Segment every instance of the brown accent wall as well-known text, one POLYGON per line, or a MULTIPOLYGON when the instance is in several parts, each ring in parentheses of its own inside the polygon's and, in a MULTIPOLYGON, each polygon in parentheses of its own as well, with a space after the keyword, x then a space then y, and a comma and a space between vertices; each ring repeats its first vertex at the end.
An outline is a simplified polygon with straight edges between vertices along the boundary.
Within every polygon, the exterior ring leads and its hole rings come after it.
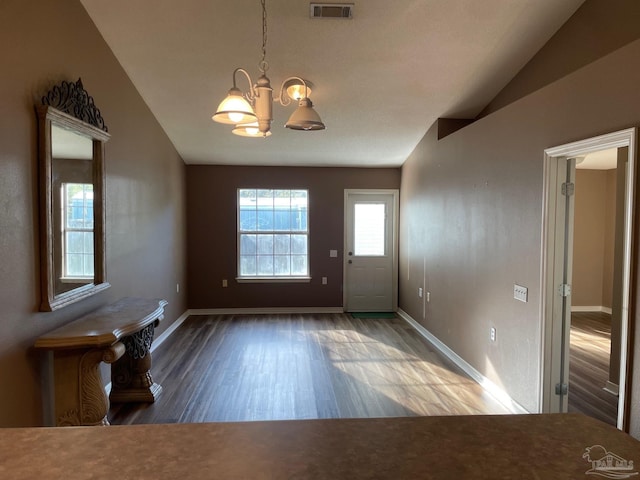
POLYGON ((290 307, 342 307, 342 292, 344 225, 344 189, 400 189, 400 169, 260 167, 203 166, 189 165, 187 169, 188 250, 189 307, 194 309, 221 308, 290 307), (237 188, 297 188, 309 190, 309 254, 311 282, 276 284, 237 283, 237 246, 236 230, 237 188), (338 250, 338 258, 329 258, 330 249, 338 250), (328 285, 321 285, 322 276, 328 277, 328 285), (222 288, 222 279, 228 279, 228 288, 222 288))
POLYGON ((98 307, 125 296, 160 297, 170 301, 159 333, 187 309, 185 291, 176 295, 176 282, 185 286, 185 170, 184 163, 105 43, 78 0, 3 0, 0 4, 0 63, 3 73, 0 79, 0 427, 37 425, 42 423, 39 357, 30 347, 38 336, 98 307), (37 156, 37 129, 34 105, 51 86, 63 80, 75 81, 80 77, 101 110, 112 137, 106 146, 106 207, 107 275, 112 287, 103 293, 54 313, 39 313, 39 288, 37 156))
MULTIPOLYGON (((532 412, 539 410, 541 333, 541 225, 544 149, 630 127, 640 125, 640 41, 635 41, 438 141, 436 128, 430 129, 402 168, 400 251, 400 306, 481 373, 500 386, 518 402, 532 412), (529 287, 529 299, 527 304, 513 299, 513 283, 529 287), (431 292, 430 303, 424 304, 417 294, 419 285, 431 292), (497 342, 491 342, 489 335, 491 325, 497 328, 497 342), (625 72, 615 76, 610 72, 625 72)), ((634 368, 632 389, 631 430, 640 436, 640 368, 634 368)), ((636 332, 635 349, 640 350, 640 339, 636 332)), ((622 14, 619 21, 628 22, 622 14)))

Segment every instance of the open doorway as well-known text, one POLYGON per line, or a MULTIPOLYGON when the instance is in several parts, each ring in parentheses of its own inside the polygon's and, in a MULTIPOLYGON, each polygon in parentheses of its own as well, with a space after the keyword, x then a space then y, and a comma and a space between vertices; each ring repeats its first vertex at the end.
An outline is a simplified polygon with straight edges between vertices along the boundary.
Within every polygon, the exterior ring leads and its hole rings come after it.
MULTIPOLYGON (((541 311, 543 322, 542 327, 541 412, 564 412, 577 409, 575 400, 580 404, 578 383, 600 383, 598 393, 613 396, 615 409, 611 422, 619 428, 626 429, 626 418, 624 412, 627 371, 633 208, 634 203, 635 151, 636 129, 630 129, 545 150, 545 184, 542 245, 543 249, 541 311), (604 176, 605 196, 607 174, 583 174, 580 170, 587 170, 586 157, 605 150, 615 154, 616 167, 607 180, 616 186, 613 202, 614 216, 607 221, 603 215, 599 222, 613 222, 613 236, 604 237, 604 233, 585 232, 575 222, 576 197, 583 186, 583 201, 593 189, 587 185, 590 177, 604 176), (584 319, 582 332, 573 329, 575 344, 579 343, 581 333, 584 345, 593 343, 593 338, 610 336, 609 344, 602 340, 599 350, 605 360, 598 368, 605 379, 577 379, 574 369, 574 392, 571 392, 571 358, 570 354, 572 315, 586 313, 578 306, 590 313, 610 315, 610 319, 595 315, 588 319, 575 317, 574 328, 584 319), (573 250, 583 248, 578 237, 588 240, 599 239, 594 248, 602 251, 601 259, 596 262, 600 267, 587 274, 583 271, 586 267, 584 259, 573 250), (589 287, 588 282, 593 280, 600 295, 580 299, 589 287), (606 263, 610 271, 605 271, 605 258, 610 257, 606 263), (605 332, 609 324, 610 333, 605 332)), ((574 367, 582 366, 584 371, 592 373, 596 364, 594 356, 584 349, 582 359, 573 357, 574 367)), ((601 198, 590 202, 602 211, 606 209, 601 198)), ((594 399, 584 391, 582 407, 594 399)), ((593 209, 587 216, 596 216, 593 209)))
POLYGON ((571 297, 569 374, 568 385, 568 411, 582 413, 614 426, 617 425, 620 366, 620 338, 624 224, 624 196, 628 155, 628 146, 592 152, 575 159, 575 202, 573 220, 573 252, 571 297))

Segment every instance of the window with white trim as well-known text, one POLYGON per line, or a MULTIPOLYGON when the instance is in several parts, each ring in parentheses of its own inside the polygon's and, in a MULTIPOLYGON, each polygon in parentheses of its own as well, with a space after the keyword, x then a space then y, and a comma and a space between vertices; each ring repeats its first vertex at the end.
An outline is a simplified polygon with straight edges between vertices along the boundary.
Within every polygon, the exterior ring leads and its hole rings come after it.
POLYGON ((308 207, 309 201, 308 190, 298 189, 285 190, 281 189, 238 189, 238 279, 304 279, 309 277, 308 244, 309 235, 308 222, 308 207))
POLYGON ((63 208, 62 221, 63 270, 62 275, 63 279, 92 279, 94 275, 94 244, 93 185, 80 183, 62 183, 61 191, 63 208))

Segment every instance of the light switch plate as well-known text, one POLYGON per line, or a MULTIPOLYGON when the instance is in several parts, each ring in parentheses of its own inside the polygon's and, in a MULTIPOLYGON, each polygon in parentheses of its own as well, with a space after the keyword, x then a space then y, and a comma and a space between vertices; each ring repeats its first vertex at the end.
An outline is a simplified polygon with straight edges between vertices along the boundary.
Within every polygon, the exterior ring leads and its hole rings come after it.
POLYGON ((518 300, 522 302, 527 303, 528 301, 528 288, 517 284, 514 284, 514 299, 518 300))
POLYGON ((337 256, 337 250, 330 250, 329 255, 332 258, 336 258, 337 256))

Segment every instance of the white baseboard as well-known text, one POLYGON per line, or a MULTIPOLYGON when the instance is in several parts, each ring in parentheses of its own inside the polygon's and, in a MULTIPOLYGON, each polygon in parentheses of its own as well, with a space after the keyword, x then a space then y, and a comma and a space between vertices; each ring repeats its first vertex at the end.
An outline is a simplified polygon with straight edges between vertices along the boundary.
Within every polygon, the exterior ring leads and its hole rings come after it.
POLYGON ((216 315, 235 314, 239 315, 248 314, 296 314, 319 313, 343 313, 344 311, 343 307, 267 307, 265 308, 232 308, 210 309, 191 309, 187 311, 188 315, 216 315))
POLYGON ((609 381, 608 380, 604 388, 602 389, 615 396, 619 396, 619 385, 609 381))
POLYGON ((608 307, 600 306, 575 306, 571 305, 571 311, 574 312, 601 312, 609 314, 612 314, 612 309, 608 307))
POLYGON ((439 351, 460 368, 483 388, 488 393, 512 413, 517 414, 531 413, 509 396, 505 391, 479 372, 462 358, 409 315, 401 309, 398 309, 397 314, 414 328, 439 351))
POLYGON ((187 310, 175 321, 164 331, 158 337, 153 340, 151 347, 151 353, 164 342, 183 322, 187 319, 190 314, 190 310, 187 310))

